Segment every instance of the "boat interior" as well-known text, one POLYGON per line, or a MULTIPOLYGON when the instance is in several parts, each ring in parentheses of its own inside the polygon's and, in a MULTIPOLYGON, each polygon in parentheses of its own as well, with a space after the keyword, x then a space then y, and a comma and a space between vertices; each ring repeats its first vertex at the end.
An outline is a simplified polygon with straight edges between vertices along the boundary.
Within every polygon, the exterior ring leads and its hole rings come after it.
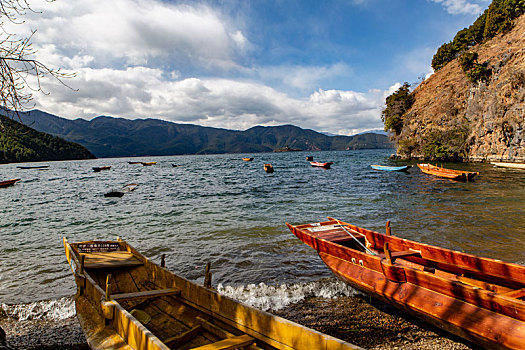
POLYGON ((201 307, 197 302, 183 298, 179 289, 165 286, 161 280, 157 279, 153 270, 148 269, 147 264, 131 251, 123 248, 122 243, 97 243, 100 245, 94 248, 93 243, 82 244, 71 244, 80 257, 82 268, 101 289, 105 290, 106 298, 117 302, 131 315, 165 344, 170 349, 193 349, 198 350, 217 349, 275 349, 258 343, 255 347, 255 338, 213 317, 212 312, 201 307))
MULTIPOLYGON (((382 267, 377 262, 378 258, 387 264, 394 265, 401 268, 407 267, 418 274, 407 274, 407 278, 414 276, 419 284, 427 282, 430 288, 440 284, 448 284, 452 287, 443 288, 444 293, 455 297, 459 296, 468 301, 469 294, 476 295, 472 299, 483 298, 508 305, 509 301, 520 304, 520 309, 525 309, 525 267, 517 264, 507 263, 497 260, 479 257, 451 250, 434 247, 429 245, 403 239, 391 234, 389 221, 386 226, 386 234, 382 234, 329 218, 330 221, 316 224, 299 225, 295 227, 307 231, 316 238, 328 241, 340 247, 348 248, 358 254, 348 254, 353 263, 359 263, 363 266, 381 271, 382 267), (431 277, 436 277, 439 281, 431 282, 431 277)), ((512 317, 516 317, 514 310, 510 312, 512 317)), ((518 317, 525 319, 525 314, 518 317)))

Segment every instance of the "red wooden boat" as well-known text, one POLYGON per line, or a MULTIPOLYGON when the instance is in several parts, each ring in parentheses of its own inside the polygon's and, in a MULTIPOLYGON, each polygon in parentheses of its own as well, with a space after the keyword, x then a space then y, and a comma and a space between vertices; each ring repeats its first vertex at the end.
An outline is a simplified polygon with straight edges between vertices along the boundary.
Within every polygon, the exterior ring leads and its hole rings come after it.
POLYGON ((333 163, 334 162, 320 162, 312 161, 310 162, 311 166, 315 167, 319 167, 327 169, 329 169, 333 163))
POLYGON ((14 185, 16 182, 20 180, 21 179, 12 179, 10 180, 0 181, 0 188, 3 188, 14 185))
POLYGON ((471 179, 475 176, 479 174, 479 172, 470 172, 444 168, 435 166, 431 164, 417 164, 423 173, 456 180, 465 180, 467 181, 471 179))
POLYGON ((399 238, 391 235, 388 221, 385 235, 334 219, 329 218, 326 222, 298 225, 286 225, 299 239, 316 250, 321 258, 334 274, 357 289, 374 296, 445 330, 490 349, 525 349, 525 266, 467 254, 399 238))

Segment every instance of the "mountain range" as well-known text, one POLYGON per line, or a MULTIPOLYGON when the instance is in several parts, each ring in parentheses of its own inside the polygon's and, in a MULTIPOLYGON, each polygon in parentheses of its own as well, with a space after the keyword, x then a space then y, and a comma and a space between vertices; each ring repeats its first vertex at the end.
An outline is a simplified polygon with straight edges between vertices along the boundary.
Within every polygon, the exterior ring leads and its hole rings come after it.
POLYGON ((21 121, 32 128, 82 145, 97 157, 112 157, 199 154, 242 153, 271 152, 286 147, 308 151, 333 150, 392 148, 393 146, 386 135, 371 133, 352 136, 328 136, 312 130, 300 128, 292 125, 274 126, 256 126, 244 131, 231 130, 187 124, 181 124, 155 119, 128 119, 99 116, 89 121, 82 119, 69 120, 38 110, 20 113, 21 121))

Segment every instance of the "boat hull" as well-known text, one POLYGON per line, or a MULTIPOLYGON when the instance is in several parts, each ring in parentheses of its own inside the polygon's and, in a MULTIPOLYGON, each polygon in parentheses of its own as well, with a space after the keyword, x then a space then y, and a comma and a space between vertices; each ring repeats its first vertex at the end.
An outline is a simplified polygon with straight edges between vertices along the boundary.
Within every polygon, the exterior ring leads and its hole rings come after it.
POLYGON ((417 164, 420 170, 424 173, 430 175, 446 178, 454 180, 464 181, 468 181, 475 177, 475 176, 479 174, 478 172, 472 172, 450 169, 434 166, 430 164, 417 164))
POLYGON ((302 241, 316 250, 322 260, 336 276, 355 288, 403 310, 449 332, 490 349, 525 349, 525 302, 519 298, 525 296, 524 277, 525 267, 439 248, 382 234, 337 221, 295 226, 287 224, 291 231, 302 241), (363 249, 359 250, 353 238, 335 228, 340 223, 349 226, 354 234, 373 254, 363 249), (386 244, 392 247, 392 252, 388 249, 383 252, 375 248, 386 244), (507 275, 507 280, 498 277, 503 270, 507 275), (323 231, 323 225, 327 228, 336 223, 335 227, 323 231), (391 255, 390 261, 387 255, 391 255))
POLYGON ((516 169, 520 169, 525 170, 525 163, 517 163, 499 162, 492 162, 490 163, 498 167, 503 167, 516 169))
POLYGON ((7 187, 12 186, 17 182, 21 180, 22 179, 12 179, 10 180, 0 181, 0 188, 4 188, 7 187))
POLYGON ((329 169, 333 163, 334 162, 317 162, 311 161, 310 164, 313 167, 321 167, 319 168, 329 169))
POLYGON ((371 165, 371 166, 374 170, 391 171, 401 172, 402 171, 407 171, 409 168, 409 166, 391 166, 375 165, 371 165))

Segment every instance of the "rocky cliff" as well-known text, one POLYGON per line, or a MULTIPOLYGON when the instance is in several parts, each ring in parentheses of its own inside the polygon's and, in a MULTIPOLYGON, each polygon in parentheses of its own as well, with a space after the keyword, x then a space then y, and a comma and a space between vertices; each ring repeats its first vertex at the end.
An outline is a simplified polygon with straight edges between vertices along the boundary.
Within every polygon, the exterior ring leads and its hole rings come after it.
POLYGON ((394 137, 398 147, 398 155, 404 158, 435 158, 436 152, 447 151, 453 152, 457 160, 476 161, 493 161, 497 160, 525 162, 525 14, 515 20, 514 27, 507 33, 498 35, 485 43, 471 47, 469 51, 478 53, 478 62, 487 62, 492 72, 486 82, 470 82, 461 66, 459 57, 453 60, 418 86, 413 92, 414 102, 403 118, 403 126, 400 134, 394 137))

